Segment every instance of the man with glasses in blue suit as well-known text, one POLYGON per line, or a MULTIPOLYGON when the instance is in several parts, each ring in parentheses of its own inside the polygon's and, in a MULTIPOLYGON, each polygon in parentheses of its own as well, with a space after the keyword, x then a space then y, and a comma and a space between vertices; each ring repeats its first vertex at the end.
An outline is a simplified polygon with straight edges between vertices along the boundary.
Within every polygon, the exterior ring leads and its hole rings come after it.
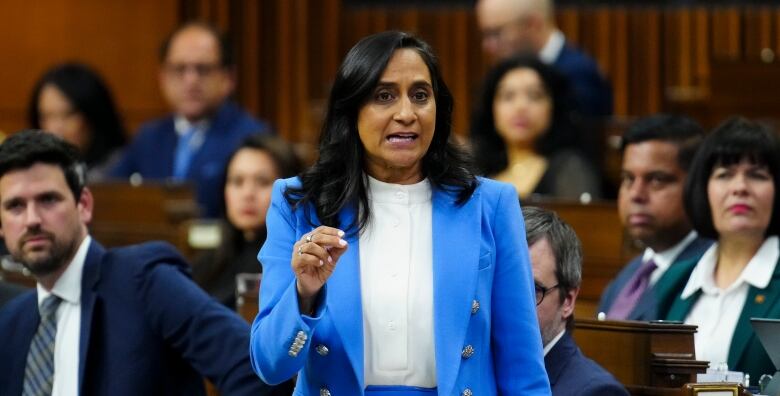
POLYGON ((537 315, 542 336, 545 366, 554 396, 574 395, 585 396, 627 396, 628 392, 613 376, 593 361, 584 356, 571 336, 574 320, 574 309, 581 282, 581 267, 582 255, 580 242, 572 228, 553 212, 535 207, 524 207, 523 212, 536 292, 537 315))

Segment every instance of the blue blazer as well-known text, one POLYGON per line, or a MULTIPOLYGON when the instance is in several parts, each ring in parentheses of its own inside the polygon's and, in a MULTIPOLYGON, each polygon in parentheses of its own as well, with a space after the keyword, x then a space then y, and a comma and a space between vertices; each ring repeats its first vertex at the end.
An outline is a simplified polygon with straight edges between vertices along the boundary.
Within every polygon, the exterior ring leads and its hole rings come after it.
MULTIPOLYGON (((195 184, 197 201, 201 205, 206 217, 218 217, 221 211, 222 193, 219 187, 223 184, 226 163, 229 157, 245 137, 254 133, 270 131, 267 125, 255 119, 229 100, 221 106, 211 120, 210 126, 205 135, 205 141, 193 158, 186 178, 195 184)), ((175 151, 178 139, 174 126, 174 115, 151 121, 141 126, 120 160, 109 173, 110 178, 126 178, 138 172, 143 178, 153 180, 163 180, 172 176, 175 151)))
POLYGON ((568 331, 567 331, 545 357, 545 366, 548 374, 553 396, 567 396, 571 395, 584 396, 629 396, 627 390, 608 372, 596 363, 583 355, 568 331))
MULTIPOLYGON (((432 202, 435 351, 438 395, 459 395, 468 388, 476 395, 550 395, 550 389, 543 365, 541 339, 535 311, 533 281, 525 238, 525 230, 516 193, 511 185, 480 178, 480 183, 471 198, 459 207, 454 194, 434 187, 432 202), (461 352, 467 344, 475 348, 472 356, 463 359, 461 352), (471 309, 475 299, 479 305, 478 309, 471 309)), ((293 244, 313 228, 306 216, 316 213, 312 206, 294 212, 282 194, 287 187, 299 185, 298 178, 276 181, 267 218, 268 237, 259 254, 264 270, 259 313, 252 327, 251 353, 253 368, 268 383, 279 383, 298 373, 295 395, 319 395, 322 388, 336 395, 362 395, 365 389, 364 372, 363 326, 359 266, 359 237, 354 230, 344 235, 350 246, 340 260, 320 295, 319 306, 312 317, 299 314, 295 281, 290 262, 293 244), (289 354, 291 344, 297 338, 304 346, 296 356, 289 354), (320 344, 328 348, 328 353, 321 354, 320 344)), ((355 210, 344 210, 339 217, 342 225, 350 224, 355 215, 355 210)))
MULTIPOLYGON (((225 395, 269 395, 270 387, 262 383, 252 371, 248 357, 249 326, 239 317, 205 294, 188 278, 188 265, 170 245, 158 242, 105 251, 96 241, 91 241, 85 261, 82 280, 80 345, 79 354, 79 388, 82 395, 205 395, 203 376, 208 377, 225 395)), ((0 313, 0 395, 21 395, 26 361, 30 343, 39 323, 36 291, 32 290, 12 301, 0 313)))
POLYGON ((602 74, 595 60, 585 53, 571 46, 566 43, 553 65, 569 80, 569 84, 577 103, 583 114, 596 117, 604 117, 612 115, 613 109, 613 98, 612 87, 602 74))
MULTIPOLYGON (((653 287, 646 290, 639 300, 636 306, 626 319, 630 320, 645 321, 664 319, 674 299, 684 288, 693 269, 691 265, 677 265, 681 263, 698 260, 710 246, 713 242, 708 239, 697 237, 687 245, 653 287)), ((607 287, 601 297, 597 312, 608 312, 620 292, 642 264, 642 254, 633 259, 621 270, 617 276, 607 287)))

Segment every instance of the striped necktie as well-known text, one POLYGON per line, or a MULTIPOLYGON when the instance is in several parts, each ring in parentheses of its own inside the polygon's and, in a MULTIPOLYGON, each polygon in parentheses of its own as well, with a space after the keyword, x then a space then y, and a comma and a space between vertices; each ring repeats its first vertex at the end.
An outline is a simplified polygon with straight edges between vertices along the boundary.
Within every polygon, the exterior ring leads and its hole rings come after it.
POLYGON ((54 295, 49 295, 42 303, 39 308, 40 316, 40 323, 30 345, 26 365, 22 396, 34 396, 51 395, 53 385, 54 367, 54 351, 57 321, 55 313, 62 299, 54 295))

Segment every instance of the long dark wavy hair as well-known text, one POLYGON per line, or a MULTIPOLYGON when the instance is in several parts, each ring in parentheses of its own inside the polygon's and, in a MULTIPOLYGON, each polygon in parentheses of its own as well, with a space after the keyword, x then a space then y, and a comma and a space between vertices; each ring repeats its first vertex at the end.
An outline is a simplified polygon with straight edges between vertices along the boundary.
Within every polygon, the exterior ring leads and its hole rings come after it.
POLYGON ((493 106, 499 84, 506 74, 514 70, 526 68, 535 71, 541 80, 546 94, 550 97, 553 109, 551 122, 547 131, 535 142, 534 149, 538 154, 548 157, 555 151, 565 148, 576 148, 581 147, 582 140, 577 132, 574 120, 574 100, 567 80, 551 66, 546 65, 535 57, 530 55, 520 55, 501 62, 491 69, 486 76, 471 118, 470 135, 475 161, 481 175, 494 175, 508 167, 507 145, 496 129, 493 106))
POLYGON ((125 145, 125 130, 111 93, 102 78, 91 68, 83 64, 75 63, 65 63, 53 67, 46 72, 35 85, 30 100, 28 108, 28 120, 32 128, 40 129, 40 111, 38 104, 42 89, 49 84, 53 85, 64 94, 71 103, 75 111, 83 116, 89 128, 89 142, 83 154, 83 159, 89 167, 99 164, 105 160, 111 153, 125 145))
MULTIPOLYGON (((319 157, 313 166, 300 175, 301 188, 288 188, 285 192, 286 199, 295 209, 302 207, 307 210, 307 204, 311 203, 321 224, 333 227, 342 227, 354 231, 361 231, 370 219, 367 191, 367 182, 364 177, 365 153, 358 134, 357 121, 359 111, 373 92, 390 59, 396 50, 409 48, 416 51, 429 68, 436 105, 435 129, 431 145, 422 160, 422 171, 434 188, 444 189, 457 194, 457 203, 462 204, 470 198, 477 185, 477 180, 468 155, 451 138, 451 122, 453 99, 441 75, 437 59, 429 44, 407 32, 387 31, 363 38, 349 51, 339 69, 329 97, 326 115, 319 142, 319 157), (354 209, 361 209, 351 225, 339 224, 338 214, 350 205, 354 209)), ((315 225, 311 214, 307 213, 310 224, 315 225)))

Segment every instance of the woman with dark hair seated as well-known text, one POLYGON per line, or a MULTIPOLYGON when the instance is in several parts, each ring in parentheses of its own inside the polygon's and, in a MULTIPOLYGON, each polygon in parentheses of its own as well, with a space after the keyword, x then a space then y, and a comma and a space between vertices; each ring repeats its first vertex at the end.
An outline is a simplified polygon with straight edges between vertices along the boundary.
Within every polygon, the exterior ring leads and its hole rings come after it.
POLYGON ((684 321, 698 326, 695 341, 696 359, 710 361, 710 367, 718 367, 727 362, 729 369, 749 373, 754 380, 765 374, 773 374, 775 369, 752 329, 749 318, 756 317, 780 318, 780 249, 778 237, 780 230, 777 187, 780 180, 780 144, 775 132, 760 124, 736 117, 724 123, 707 136, 693 160, 684 191, 685 208, 698 235, 718 241, 697 261, 677 263, 692 268, 688 283, 672 304, 666 319, 684 321))
POLYGON ((88 180, 93 181, 103 179, 107 170, 118 160, 121 149, 125 143, 125 131, 108 87, 97 73, 86 65, 75 63, 69 63, 56 66, 46 72, 35 85, 28 108, 28 121, 32 128, 44 130, 60 136, 78 148, 88 168, 88 180))
POLYGON ((403 32, 383 32, 362 39, 347 53, 333 84, 319 146, 319 159, 298 178, 277 181, 267 219, 268 236, 258 256, 264 268, 259 311, 252 328, 250 351, 255 371, 271 385, 297 376, 295 395, 373 395, 377 396, 452 395, 550 395, 550 388, 545 370, 523 222, 516 193, 511 185, 475 177, 464 153, 451 138, 452 99, 430 46, 418 38, 403 32))
POLYGON ((295 176, 302 170, 300 162, 291 145, 280 138, 265 134, 248 136, 227 161, 226 172, 222 189, 224 193, 224 216, 221 241, 217 249, 198 258, 193 266, 193 278, 210 294, 229 307, 235 307, 236 274, 241 273, 259 273, 261 269, 257 262, 256 255, 266 238, 265 218, 270 203, 272 187, 275 180, 295 176))
POLYGON ((556 70, 533 57, 520 56, 502 61, 488 72, 477 104, 472 116, 470 135, 474 157, 481 173, 492 178, 513 184, 522 199, 534 195, 579 199, 585 192, 592 198, 601 197, 600 179, 597 171, 582 151, 582 137, 575 128, 572 119, 573 107, 567 81, 556 70))

